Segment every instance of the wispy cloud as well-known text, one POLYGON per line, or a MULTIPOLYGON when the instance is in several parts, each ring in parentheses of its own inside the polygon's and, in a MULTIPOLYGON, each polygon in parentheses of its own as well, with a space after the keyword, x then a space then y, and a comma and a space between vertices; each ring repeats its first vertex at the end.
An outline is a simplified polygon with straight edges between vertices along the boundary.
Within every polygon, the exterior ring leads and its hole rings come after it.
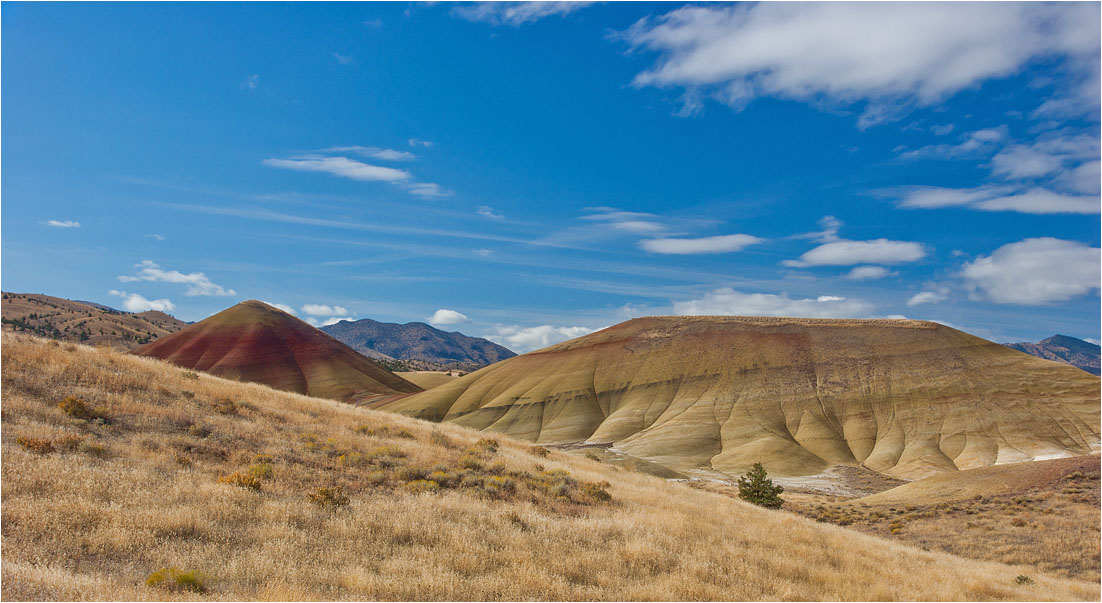
POLYGON ((998 143, 1007 137, 1007 131, 1005 127, 983 129, 972 132, 964 136, 962 141, 956 144, 949 144, 929 145, 913 150, 901 152, 899 157, 903 159, 934 158, 955 158, 988 155, 998 149, 998 143))
POLYGON ((117 290, 111 290, 107 293, 114 296, 122 297, 124 300, 122 304, 124 310, 131 312, 141 312, 153 310, 164 312, 168 312, 175 309, 175 305, 171 300, 166 298, 162 299, 150 300, 138 294, 117 290))
POLYGON ((897 116, 911 106, 928 106, 986 80, 1015 74, 1031 61, 1043 57, 1069 58, 1072 68, 1080 68, 1080 59, 1098 59, 1098 5, 955 3, 762 3, 756 4, 685 6, 658 17, 642 19, 619 36, 634 48, 659 53, 655 65, 635 76, 635 86, 681 87, 690 106, 706 96, 738 109, 759 97, 774 97, 819 103, 825 100, 844 105, 862 101, 867 103, 858 125, 865 127, 897 116))
POLYGON ((385 161, 410 161, 416 159, 416 155, 407 151, 401 151, 392 149, 369 146, 350 145, 352 146, 339 146, 323 149, 323 152, 330 153, 352 153, 385 161))
POLYGON ((855 281, 881 279, 890 276, 898 275, 898 273, 889 271, 887 268, 880 266, 869 266, 855 266, 844 278, 855 281))
POLYGON ((443 198, 453 195, 453 191, 445 189, 436 183, 424 182, 416 182, 408 185, 407 190, 412 194, 427 199, 443 198))
POLYGON ((402 182, 411 179, 411 174, 405 170, 368 164, 341 156, 305 155, 289 159, 281 159, 271 158, 263 160, 263 164, 272 167, 301 171, 320 172, 360 181, 402 182))
POLYGON ((493 219, 500 220, 504 219, 505 216, 494 212, 493 208, 489 206, 484 205, 477 208, 477 214, 481 216, 493 219))
POLYGON ((985 211, 1012 211, 1034 214, 1096 214, 1102 211, 1098 197, 1059 193, 1040 187, 1017 189, 1013 187, 988 185, 974 188, 953 188, 922 186, 896 188, 881 193, 898 197, 898 207, 913 209, 934 209, 956 206, 985 211))
POLYGON ((158 241, 163 241, 167 239, 164 236, 159 234, 153 233, 154 234, 150 234, 146 235, 146 238, 152 239, 158 241))
POLYGON ((745 234, 732 234, 698 238, 667 238, 645 239, 638 243, 641 248, 652 253, 667 254, 705 254, 726 253, 738 251, 750 245, 762 242, 761 238, 745 234))
POLYGON ((427 148, 432 147, 434 143, 431 141, 423 140, 414 138, 410 138, 407 142, 412 147, 422 147, 427 148))
POLYGON ((593 3, 588 1, 545 1, 507 2, 479 2, 469 5, 457 6, 451 10, 453 14, 470 21, 485 22, 497 25, 503 25, 518 26, 536 21, 551 16, 565 16, 593 3))
POLYGON ((353 66, 357 64, 355 58, 351 56, 346 56, 335 52, 334 57, 340 65, 349 65, 353 66))
POLYGON ((240 84, 240 88, 244 90, 255 90, 259 87, 260 77, 258 74, 253 74, 245 77, 240 84))
POLYGON ((66 220, 49 220, 41 222, 41 223, 51 227, 60 228, 80 228, 81 226, 80 222, 76 221, 66 220))
POLYGON ((134 266, 140 269, 137 274, 132 276, 128 275, 117 276, 120 282, 135 282, 144 281, 183 284, 187 286, 185 295, 192 296, 233 296, 237 293, 231 289, 226 289, 214 283, 200 271, 186 274, 176 270, 162 270, 159 265, 149 260, 145 260, 134 266))

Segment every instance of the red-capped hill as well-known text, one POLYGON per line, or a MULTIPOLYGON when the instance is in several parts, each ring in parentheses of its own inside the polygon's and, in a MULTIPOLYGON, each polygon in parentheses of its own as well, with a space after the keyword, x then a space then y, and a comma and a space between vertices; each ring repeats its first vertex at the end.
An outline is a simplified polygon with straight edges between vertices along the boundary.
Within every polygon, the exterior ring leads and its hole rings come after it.
POLYGON ((341 401, 422 392, 420 387, 390 372, 323 332, 287 313, 255 300, 249 300, 238 304, 180 331, 133 350, 134 354, 163 359, 183 367, 207 372, 218 376, 260 383, 282 390, 341 401))

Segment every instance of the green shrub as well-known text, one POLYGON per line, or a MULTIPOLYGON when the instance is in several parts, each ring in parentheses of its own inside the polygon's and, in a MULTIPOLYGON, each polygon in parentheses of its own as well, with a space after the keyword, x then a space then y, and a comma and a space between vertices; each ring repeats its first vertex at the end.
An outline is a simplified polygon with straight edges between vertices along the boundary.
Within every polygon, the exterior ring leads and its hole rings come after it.
POLYGON ((339 485, 333 487, 323 487, 319 488, 313 493, 307 495, 308 499, 318 505, 324 507, 338 507, 347 505, 350 499, 339 485))
POLYGON ((1018 575, 1015 580, 1016 584, 1021 585, 1025 585, 1032 584, 1033 580, 1027 576, 1023 575, 1018 575))
POLYGON ((585 483, 582 488, 583 493, 587 496, 598 502, 606 502, 611 500, 611 496, 606 489, 612 485, 607 482, 601 482, 597 483, 585 483))
POLYGON ((483 465, 480 459, 476 456, 469 454, 462 456, 458 461, 458 464, 461 468, 468 469, 472 471, 480 471, 483 469, 483 465))
POLYGON ((784 491, 783 487, 774 485, 768 477, 764 468, 760 463, 755 463, 749 472, 738 479, 739 497, 743 500, 762 507, 777 509, 781 507, 785 502, 778 496, 784 491))
POLYGON ((248 470, 249 475, 260 480, 267 480, 272 478, 274 474, 273 465, 269 463, 259 463, 250 466, 248 470))
POLYGON ((166 567, 152 573, 146 580, 147 586, 164 588, 175 591, 187 591, 199 593, 203 593, 208 590, 204 582, 207 577, 195 571, 183 571, 175 567, 166 567))
POLYGON ((396 477, 401 481, 410 482, 424 480, 428 478, 430 472, 426 469, 421 467, 406 466, 399 469, 396 473, 396 477))

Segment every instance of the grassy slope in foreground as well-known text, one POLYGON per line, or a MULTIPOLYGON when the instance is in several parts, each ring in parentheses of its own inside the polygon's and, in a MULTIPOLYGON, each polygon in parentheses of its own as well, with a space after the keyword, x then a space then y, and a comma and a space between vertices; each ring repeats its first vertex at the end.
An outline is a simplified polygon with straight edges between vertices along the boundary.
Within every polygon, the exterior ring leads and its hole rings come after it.
POLYGON ((644 600, 846 599, 861 600, 1098 599, 1098 586, 1031 573, 1034 583, 1015 584, 1021 568, 926 552, 708 493, 556 452, 540 457, 522 443, 501 437, 500 451, 474 451, 489 473, 507 473, 517 482, 513 492, 493 491, 486 476, 479 486, 413 492, 402 469, 461 463, 484 434, 453 425, 440 425, 204 375, 194 379, 178 368, 153 359, 5 334, 3 341, 3 600, 197 598, 191 593, 152 589, 143 582, 152 571, 169 566, 206 573, 207 599, 245 599, 644 600), (610 482, 611 502, 588 499, 580 487, 566 490, 567 500, 528 484, 526 476, 545 475, 561 468, 583 483, 610 482), (218 482, 219 477, 244 471, 268 463, 271 473, 257 491, 218 482), (81 421, 59 410, 58 399, 82 395, 106 421, 81 421), (343 507, 320 507, 306 498, 319 487, 342 486, 351 500, 343 507), (50 441, 56 451, 38 455, 16 441, 50 441))
POLYGON ((386 410, 505 434, 542 443, 589 442, 610 443, 630 455, 646 458, 680 471, 703 467, 738 475, 757 461, 777 475, 813 475, 832 465, 859 465, 895 476, 915 479, 934 473, 1044 457, 1082 455, 1098 449, 1100 379, 1068 365, 1042 360, 935 323, 906 320, 841 320, 750 317, 651 317, 631 320, 601 331, 492 365, 452 382, 383 406, 386 410))

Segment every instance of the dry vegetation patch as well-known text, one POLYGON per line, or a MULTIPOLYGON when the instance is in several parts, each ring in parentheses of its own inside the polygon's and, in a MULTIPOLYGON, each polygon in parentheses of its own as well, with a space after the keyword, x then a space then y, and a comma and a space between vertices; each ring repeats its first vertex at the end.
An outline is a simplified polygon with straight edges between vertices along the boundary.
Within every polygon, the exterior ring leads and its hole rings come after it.
POLYGON ((45 599, 516 600, 643 599, 1097 599, 1098 586, 1070 581, 1017 567, 966 560, 886 542, 784 513, 771 511, 557 451, 533 450, 531 445, 448 425, 439 425, 183 371, 158 361, 79 346, 50 346, 28 336, 3 336, 2 475, 2 598, 10 600, 45 599), (110 421, 98 422, 67 414, 57 404, 70 396, 81 398, 110 421), (48 441, 54 450, 39 454, 18 440, 48 441), (1018 585, 1015 577, 1025 574, 1034 582, 1018 585))

